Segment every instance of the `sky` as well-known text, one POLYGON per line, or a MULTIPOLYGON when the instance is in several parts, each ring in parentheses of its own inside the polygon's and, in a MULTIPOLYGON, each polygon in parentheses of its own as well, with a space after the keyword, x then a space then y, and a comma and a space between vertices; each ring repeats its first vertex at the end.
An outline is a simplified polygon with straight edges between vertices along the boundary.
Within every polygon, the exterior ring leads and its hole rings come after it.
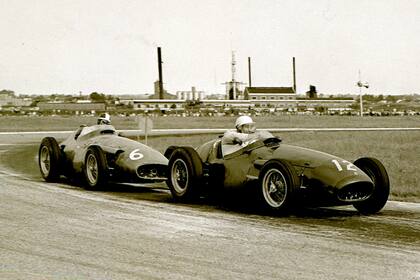
POLYGON ((339 1, 313 0, 135 0, 0 0, 0 89, 12 90, 19 94, 88 94, 95 91, 107 94, 137 94, 154 93, 153 83, 158 79, 157 46, 162 48, 164 88, 172 93, 190 90, 192 86, 208 94, 225 92, 224 82, 231 80, 231 57, 234 50, 236 59, 236 80, 248 83, 248 57, 251 58, 252 86, 293 86, 292 57, 296 58, 297 93, 303 94, 309 89, 309 85, 315 85, 319 93, 332 94, 358 93, 357 83, 361 72, 361 81, 369 83, 370 87, 362 90, 367 94, 420 94, 420 0, 343 0, 339 1))

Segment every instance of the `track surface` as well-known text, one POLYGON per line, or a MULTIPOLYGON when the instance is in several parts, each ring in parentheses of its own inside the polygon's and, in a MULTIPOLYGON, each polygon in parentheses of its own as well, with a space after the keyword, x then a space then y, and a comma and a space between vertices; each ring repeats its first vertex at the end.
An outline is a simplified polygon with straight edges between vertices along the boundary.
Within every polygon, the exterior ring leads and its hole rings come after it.
POLYGON ((347 279, 420 279, 420 204, 389 202, 381 214, 370 216, 361 216, 351 207, 328 209, 306 209, 284 217, 267 216, 256 213, 240 204, 214 204, 204 201, 204 205, 178 204, 174 203, 164 185, 155 185, 154 189, 136 186, 112 186, 111 190, 104 192, 90 192, 67 183, 44 183, 37 170, 36 153, 38 144, 10 145, 10 141, 0 143, 0 279, 347 279))

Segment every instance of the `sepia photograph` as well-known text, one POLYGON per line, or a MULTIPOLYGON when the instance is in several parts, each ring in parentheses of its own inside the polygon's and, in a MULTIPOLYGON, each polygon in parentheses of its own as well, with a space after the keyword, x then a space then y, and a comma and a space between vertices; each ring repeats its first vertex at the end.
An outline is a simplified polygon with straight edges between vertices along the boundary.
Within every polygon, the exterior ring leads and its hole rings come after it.
POLYGON ((357 0, 353 1, 309 0, 101 0, 0 0, 0 225, 0 279, 335 279, 420 280, 420 153, 420 0, 357 0))

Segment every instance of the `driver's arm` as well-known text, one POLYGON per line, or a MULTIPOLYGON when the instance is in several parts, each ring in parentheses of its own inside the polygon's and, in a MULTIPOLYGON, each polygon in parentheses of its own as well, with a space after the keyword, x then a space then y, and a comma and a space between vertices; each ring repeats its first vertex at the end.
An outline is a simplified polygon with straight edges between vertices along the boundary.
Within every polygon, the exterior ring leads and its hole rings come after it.
POLYGON ((244 142, 248 141, 248 135, 246 134, 240 133, 236 131, 230 130, 224 133, 222 140, 222 144, 228 144, 232 145, 237 144, 241 144, 244 142))

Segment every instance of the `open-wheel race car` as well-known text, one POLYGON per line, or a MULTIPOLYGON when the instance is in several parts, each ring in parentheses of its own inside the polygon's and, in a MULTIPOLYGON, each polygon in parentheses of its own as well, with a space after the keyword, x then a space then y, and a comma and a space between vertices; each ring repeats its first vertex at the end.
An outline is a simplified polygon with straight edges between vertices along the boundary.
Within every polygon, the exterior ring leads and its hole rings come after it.
POLYGON ((167 183, 173 196, 176 200, 187 201, 195 200, 204 193, 209 193, 203 189, 211 189, 220 186, 224 189, 239 191, 247 186, 252 189, 259 203, 264 209, 276 212, 301 205, 326 206, 353 205, 361 214, 372 214, 380 211, 387 202, 390 190, 389 180, 386 170, 379 160, 368 157, 359 158, 353 163, 335 156, 315 150, 281 143, 281 139, 274 137, 259 139, 232 153, 223 156, 222 139, 216 139, 203 144, 197 148, 178 146, 171 146, 166 150, 165 155, 169 159, 168 168, 168 179, 167 183))
POLYGON ((39 148, 38 161, 41 174, 46 181, 56 181, 63 175, 69 178, 80 178, 85 188, 90 189, 97 189, 103 187, 109 182, 124 182, 145 183, 162 182, 166 180, 167 165, 168 161, 162 154, 155 150, 134 140, 119 136, 114 127, 110 125, 96 125, 92 126, 82 126, 65 140, 59 144, 54 137, 45 137, 42 141, 39 148))

